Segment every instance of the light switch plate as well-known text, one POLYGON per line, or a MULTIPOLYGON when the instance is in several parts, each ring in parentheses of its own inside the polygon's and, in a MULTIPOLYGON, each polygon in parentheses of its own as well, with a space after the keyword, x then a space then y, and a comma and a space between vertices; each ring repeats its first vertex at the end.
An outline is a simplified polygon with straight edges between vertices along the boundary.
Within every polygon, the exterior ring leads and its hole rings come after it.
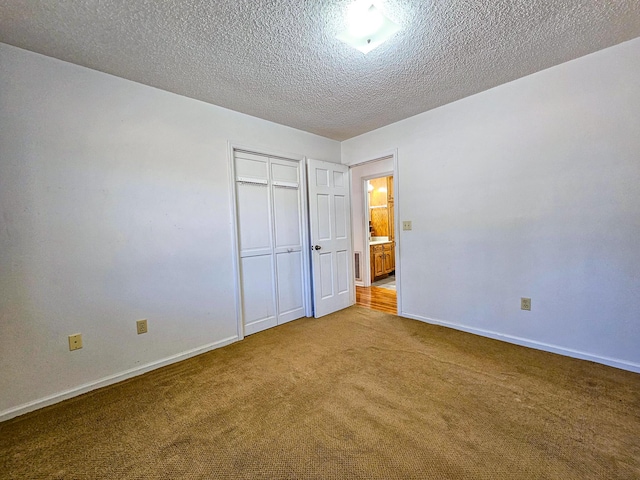
POLYGON ((527 298, 523 297, 521 299, 521 310, 524 310, 531 311, 531 298, 527 298))
POLYGON ((82 348, 82 334, 78 333, 78 334, 69 335, 68 337, 69 345, 69 350, 72 351, 77 350, 82 348))
POLYGON ((412 230, 412 222, 410 221, 403 221, 402 223, 403 229, 404 231, 408 231, 412 230))

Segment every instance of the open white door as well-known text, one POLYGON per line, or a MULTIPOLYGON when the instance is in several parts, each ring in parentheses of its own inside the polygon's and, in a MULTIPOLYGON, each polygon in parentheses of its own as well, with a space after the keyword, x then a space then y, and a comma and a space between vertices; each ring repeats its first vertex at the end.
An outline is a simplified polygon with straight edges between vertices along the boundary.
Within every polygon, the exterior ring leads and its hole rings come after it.
POLYGON ((317 318, 353 305, 352 245, 351 240, 350 207, 348 167, 344 165, 308 159, 308 176, 313 280, 314 314, 317 318))

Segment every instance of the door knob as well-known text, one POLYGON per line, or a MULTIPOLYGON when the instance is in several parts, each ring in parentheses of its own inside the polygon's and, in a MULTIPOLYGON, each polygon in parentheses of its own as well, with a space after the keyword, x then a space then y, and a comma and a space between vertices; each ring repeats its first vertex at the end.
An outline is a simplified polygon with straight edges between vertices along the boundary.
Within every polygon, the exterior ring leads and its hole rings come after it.
POLYGON ((322 247, 318 245, 315 245, 313 248, 316 250, 320 250, 322 247))

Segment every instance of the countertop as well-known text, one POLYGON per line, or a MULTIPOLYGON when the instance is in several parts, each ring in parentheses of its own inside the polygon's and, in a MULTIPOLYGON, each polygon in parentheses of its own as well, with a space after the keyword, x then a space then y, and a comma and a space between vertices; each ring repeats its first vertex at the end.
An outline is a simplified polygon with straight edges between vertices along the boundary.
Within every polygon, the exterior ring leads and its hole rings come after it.
POLYGON ((369 242, 370 246, 379 245, 388 243, 392 243, 392 241, 390 240, 377 240, 375 241, 371 241, 369 242))

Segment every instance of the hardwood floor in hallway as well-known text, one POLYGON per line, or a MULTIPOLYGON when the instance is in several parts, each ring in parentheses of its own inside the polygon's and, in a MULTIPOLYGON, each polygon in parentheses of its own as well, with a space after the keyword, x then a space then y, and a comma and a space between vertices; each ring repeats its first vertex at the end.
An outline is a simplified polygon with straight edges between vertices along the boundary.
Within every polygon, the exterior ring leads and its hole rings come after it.
POLYGON ((356 286, 356 304, 372 309, 393 314, 397 314, 397 295, 395 290, 377 287, 364 287, 356 286))

